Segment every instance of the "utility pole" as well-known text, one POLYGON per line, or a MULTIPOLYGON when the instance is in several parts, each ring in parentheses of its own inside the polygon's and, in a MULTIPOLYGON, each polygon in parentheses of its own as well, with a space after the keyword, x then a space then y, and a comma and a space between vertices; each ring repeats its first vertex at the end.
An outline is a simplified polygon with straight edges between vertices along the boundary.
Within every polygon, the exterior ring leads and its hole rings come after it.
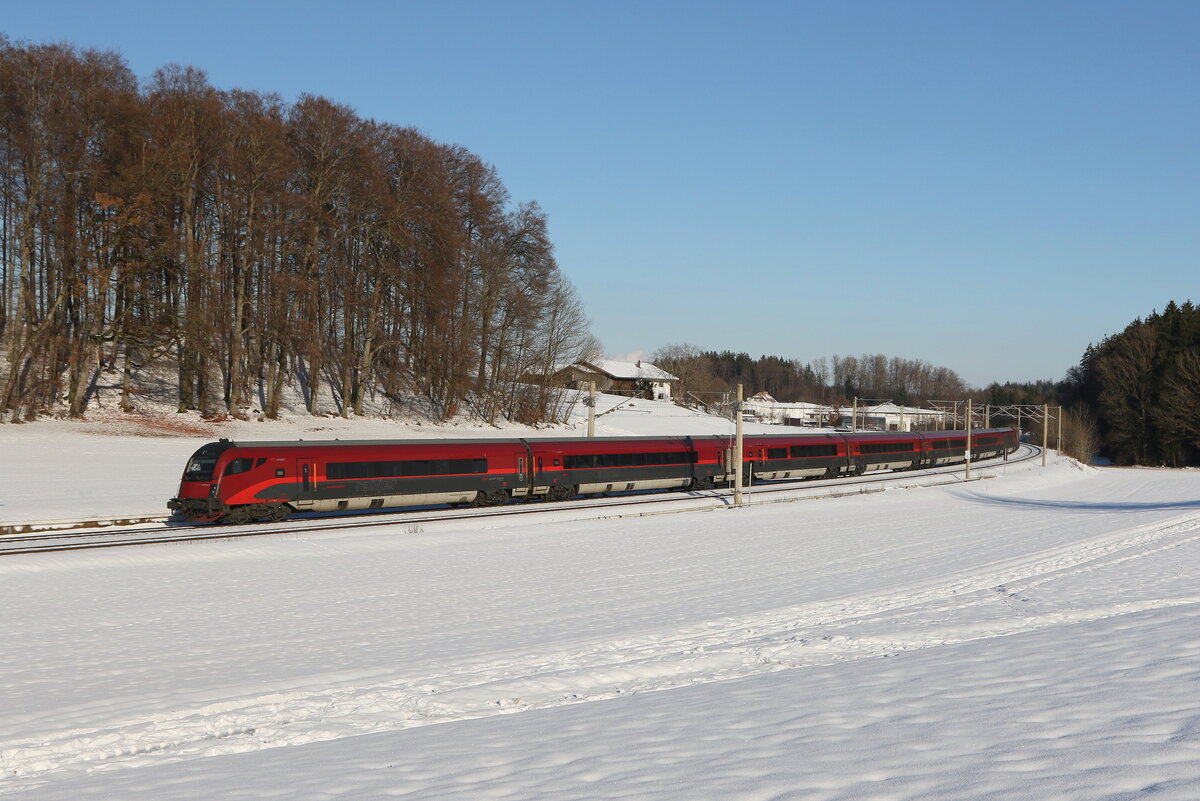
POLYGON ((1061 405, 1057 408, 1057 426, 1056 447, 1056 451, 1061 452, 1061 440, 1062 418, 1062 408, 1061 405))
POLYGON ((853 400, 852 413, 852 419, 851 432, 857 432, 857 417, 858 419, 857 409, 858 399, 856 395, 853 400))
POLYGON ((1042 465, 1044 468, 1047 463, 1046 451, 1048 443, 1048 425, 1049 421, 1048 414, 1048 404, 1043 404, 1043 422, 1042 465))
POLYGON ((589 384, 589 394, 587 399, 585 399, 585 404, 588 408, 588 432, 587 436, 591 438, 595 437, 595 413, 596 399, 595 397, 596 383, 592 380, 589 384))
POLYGON ((972 409, 972 401, 968 398, 966 409, 966 440, 965 463, 965 480, 970 480, 971 455, 972 409))
POLYGON ((734 507, 742 507, 743 477, 742 463, 743 459, 743 421, 742 417, 743 385, 739 383, 737 387, 737 402, 735 408, 735 422, 736 426, 735 441, 735 452, 731 461, 733 467, 735 471, 734 490, 734 507))

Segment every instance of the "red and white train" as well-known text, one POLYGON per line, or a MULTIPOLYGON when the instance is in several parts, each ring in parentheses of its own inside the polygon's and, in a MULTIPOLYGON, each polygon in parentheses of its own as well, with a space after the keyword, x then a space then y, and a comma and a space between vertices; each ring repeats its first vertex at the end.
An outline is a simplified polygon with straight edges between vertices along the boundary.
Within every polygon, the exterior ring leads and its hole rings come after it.
MULTIPOLYGON (((733 482, 733 447, 728 436, 661 437, 244 442, 221 441, 204 445, 188 461, 177 496, 167 506, 187 520, 240 523, 256 520, 280 520, 294 513, 438 505, 498 505, 515 498, 563 500, 595 493, 661 489, 704 489, 733 482)), ((757 481, 860 474, 868 471, 917 469, 966 461, 967 435, 965 431, 747 435, 739 462, 745 479, 757 481)), ((972 461, 1006 455, 1018 447, 1018 434, 1013 428, 975 430, 970 439, 972 461)))

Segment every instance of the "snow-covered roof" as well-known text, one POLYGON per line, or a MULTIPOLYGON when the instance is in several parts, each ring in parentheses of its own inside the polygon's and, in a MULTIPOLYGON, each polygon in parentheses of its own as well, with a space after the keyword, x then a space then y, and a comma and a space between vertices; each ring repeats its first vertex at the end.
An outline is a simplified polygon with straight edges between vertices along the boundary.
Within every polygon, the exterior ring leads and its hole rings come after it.
POLYGON ((816 409, 825 410, 829 410, 830 406, 825 406, 808 402, 781 402, 773 399, 767 400, 759 396, 765 393, 759 393, 749 398, 744 402, 751 404, 757 407, 766 407, 783 410, 812 410, 816 409))
POLYGON ((906 406, 902 406, 890 402, 868 407, 860 407, 860 411, 867 413, 900 415, 898 414, 914 415, 937 416, 944 414, 944 412, 928 409, 906 406))
POLYGON ((636 381, 640 380, 649 381, 676 381, 678 378, 648 362, 642 361, 634 362, 620 361, 605 359, 578 361, 576 364, 585 368, 590 368, 605 374, 614 379, 636 381))

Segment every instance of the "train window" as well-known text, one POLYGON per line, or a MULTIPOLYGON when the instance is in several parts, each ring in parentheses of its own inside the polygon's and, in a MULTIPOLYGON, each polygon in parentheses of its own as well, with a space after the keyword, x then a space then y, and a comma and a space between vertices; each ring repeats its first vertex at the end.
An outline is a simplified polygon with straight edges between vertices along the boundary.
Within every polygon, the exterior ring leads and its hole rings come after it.
POLYGON ((257 459, 254 466, 256 468, 262 466, 268 460, 264 457, 257 459))
POLYGON ((767 448, 767 459, 784 459, 788 458, 788 449, 785 447, 781 447, 777 448, 767 448))
POLYGON ((206 444, 196 451, 189 460, 182 477, 182 481, 212 481, 214 473, 218 459, 224 452, 236 446, 232 442, 223 439, 219 442, 206 444))
POLYGON ((225 476, 230 476, 246 472, 254 467, 254 458, 243 457, 232 460, 227 466, 223 474, 225 476))
POLYGON ((837 448, 836 444, 820 444, 791 446, 791 458, 807 458, 837 456, 837 448))
POLYGON ((195 454, 188 462, 183 478, 184 481, 211 481, 219 453, 208 453, 203 449, 195 454))

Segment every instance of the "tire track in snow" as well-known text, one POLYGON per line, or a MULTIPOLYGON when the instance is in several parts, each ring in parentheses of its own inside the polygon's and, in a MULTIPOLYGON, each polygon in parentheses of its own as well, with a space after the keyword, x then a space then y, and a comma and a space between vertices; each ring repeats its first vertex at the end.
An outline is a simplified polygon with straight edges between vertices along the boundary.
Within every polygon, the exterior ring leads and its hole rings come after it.
POLYGON ((1200 603, 1200 596, 1155 599, 966 623, 898 624, 895 635, 852 635, 843 632, 873 618, 952 599, 956 611, 996 603, 998 591, 1006 600, 1031 587, 1155 554, 1200 539, 1200 512, 1112 533, 1071 545, 924 582, 675 629, 615 640, 586 643, 549 653, 515 653, 466 660, 423 675, 397 676, 389 680, 275 692, 138 717, 95 728, 73 728, 48 737, 0 743, 0 773, 9 779, 5 790, 37 786, 48 773, 139 765, 323 741, 354 735, 611 698, 634 692, 654 691, 769 672, 879 656, 1020 633, 1172 606, 1200 603))

